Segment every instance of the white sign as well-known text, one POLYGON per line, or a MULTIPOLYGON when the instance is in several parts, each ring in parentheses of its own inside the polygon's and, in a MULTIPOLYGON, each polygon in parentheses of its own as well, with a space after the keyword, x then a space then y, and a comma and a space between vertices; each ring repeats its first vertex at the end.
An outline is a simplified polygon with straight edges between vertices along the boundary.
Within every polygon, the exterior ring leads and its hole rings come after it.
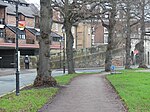
POLYGON ((0 24, 0 28, 4 28, 5 26, 6 25, 0 24))
POLYGON ((18 71, 20 71, 20 51, 18 51, 18 71))

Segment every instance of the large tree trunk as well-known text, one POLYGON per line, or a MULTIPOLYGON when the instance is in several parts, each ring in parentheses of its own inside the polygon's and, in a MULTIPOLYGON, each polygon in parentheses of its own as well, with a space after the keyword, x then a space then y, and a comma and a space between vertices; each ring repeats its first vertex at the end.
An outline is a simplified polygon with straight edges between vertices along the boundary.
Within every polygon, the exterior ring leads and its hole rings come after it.
POLYGON ((125 69, 130 69, 131 63, 131 57, 130 53, 131 47, 131 37, 130 39, 131 32, 130 19, 131 18, 130 15, 130 2, 127 0, 127 13, 126 11, 127 19, 127 30, 126 28, 127 33, 125 34, 127 34, 126 41, 126 60, 125 69))
POLYGON ((110 2, 112 5, 112 10, 110 11, 109 20, 109 24, 107 30, 108 28, 108 43, 106 52, 105 65, 105 70, 106 72, 111 71, 112 59, 112 55, 113 45, 114 47, 113 42, 114 44, 113 39, 114 29, 116 22, 115 18, 116 14, 116 1, 110 0, 110 2))
POLYGON ((69 23, 69 19, 67 19, 64 21, 64 25, 66 33, 66 48, 67 60, 68 74, 72 74, 75 73, 74 66, 73 50, 73 45, 74 41, 71 29, 72 27, 72 25, 70 21, 69 23))
POLYGON ((112 54, 113 44, 112 46, 113 42, 113 31, 112 30, 113 29, 109 30, 108 39, 108 43, 106 53, 105 57, 106 55, 105 62, 105 71, 107 72, 111 71, 110 66, 111 68, 112 62, 112 54))
POLYGON ((142 0, 141 5, 141 14, 142 12, 141 19, 141 39, 140 43, 139 56, 139 68, 147 68, 146 64, 145 66, 144 57, 144 42, 145 28, 145 23, 144 19, 145 11, 144 6, 145 8, 145 0, 142 0))
POLYGON ((51 4, 51 0, 40 0, 41 8, 40 12, 41 16, 40 23, 40 31, 41 35, 39 39, 39 47, 40 45, 39 52, 39 59, 37 71, 37 75, 35 80, 34 82, 34 86, 54 86, 56 85, 56 81, 54 79, 51 75, 50 60, 50 45, 51 41, 50 36, 52 24, 52 15, 51 4))
POLYGON ((73 52, 73 45, 74 41, 71 29, 72 29, 72 23, 74 23, 70 20, 72 19, 70 15, 71 13, 71 11, 69 5, 69 0, 65 0, 65 4, 63 5, 65 5, 64 10, 65 17, 64 18, 64 24, 66 35, 66 50, 67 62, 68 74, 72 74, 75 73, 74 65, 73 52))

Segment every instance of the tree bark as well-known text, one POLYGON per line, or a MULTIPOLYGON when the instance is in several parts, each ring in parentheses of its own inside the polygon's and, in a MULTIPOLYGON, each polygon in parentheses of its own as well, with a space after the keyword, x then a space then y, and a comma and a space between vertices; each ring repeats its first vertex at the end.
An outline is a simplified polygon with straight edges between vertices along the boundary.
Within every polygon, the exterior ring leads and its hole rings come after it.
POLYGON ((112 48, 113 50, 112 46, 113 47, 112 43, 113 45, 113 39, 112 41, 113 35, 112 29, 109 30, 108 39, 108 43, 106 53, 105 57, 106 55, 105 62, 105 71, 108 72, 112 70, 110 68, 112 64, 112 48))
POLYGON ((116 22, 115 18, 116 14, 116 1, 114 0, 110 0, 111 5, 112 3, 112 8, 109 15, 109 19, 108 34, 108 43, 106 53, 105 57, 106 55, 105 62, 105 71, 107 72, 111 71, 112 60, 112 56, 113 44, 113 39, 114 29, 116 22))
POLYGON ((130 2, 131 1, 127 0, 127 13, 126 11, 127 19, 127 27, 126 32, 127 30, 126 35, 127 33, 126 37, 127 35, 126 40, 126 60, 125 69, 130 69, 131 63, 131 57, 130 53, 131 47, 131 39, 130 35, 131 37, 131 32, 130 19, 130 9, 131 11, 130 6, 130 2))
POLYGON ((66 35, 66 50, 67 62, 68 74, 72 74, 75 73, 74 65, 73 50, 73 46, 74 40, 71 29, 72 29, 73 23, 71 20, 72 20, 72 17, 68 15, 70 15, 72 13, 71 10, 68 9, 70 9, 69 0, 65 0, 64 9, 64 24, 66 35))
POLYGON ((50 48, 51 38, 50 36, 52 24, 52 13, 51 4, 51 0, 40 0, 41 8, 40 13, 41 17, 40 22, 40 31, 41 35, 39 39, 39 47, 40 45, 39 52, 39 59, 37 71, 37 75, 35 80, 34 82, 34 86, 38 87, 39 86, 55 86, 56 84, 56 83, 55 79, 51 76, 50 59, 50 48))
POLYGON ((145 8, 144 10, 145 6, 145 0, 142 0, 141 3, 141 14, 142 12, 141 19, 141 39, 140 43, 139 56, 139 68, 147 68, 146 64, 145 66, 144 57, 144 42, 145 28, 145 20, 144 22, 145 16, 144 18, 145 14, 145 8))
POLYGON ((75 73, 74 65, 73 50, 73 46, 74 40, 71 29, 72 27, 72 25, 70 21, 69 23, 69 19, 65 18, 67 19, 64 21, 64 23, 66 34, 66 48, 67 60, 68 74, 72 74, 75 73))

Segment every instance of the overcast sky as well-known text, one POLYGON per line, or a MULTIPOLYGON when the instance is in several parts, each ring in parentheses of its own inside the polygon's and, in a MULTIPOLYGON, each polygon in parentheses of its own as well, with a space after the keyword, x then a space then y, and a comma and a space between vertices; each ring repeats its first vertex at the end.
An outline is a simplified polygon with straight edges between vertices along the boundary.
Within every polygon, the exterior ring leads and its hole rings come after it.
POLYGON ((40 4, 40 0, 26 0, 27 2, 36 4, 40 4))

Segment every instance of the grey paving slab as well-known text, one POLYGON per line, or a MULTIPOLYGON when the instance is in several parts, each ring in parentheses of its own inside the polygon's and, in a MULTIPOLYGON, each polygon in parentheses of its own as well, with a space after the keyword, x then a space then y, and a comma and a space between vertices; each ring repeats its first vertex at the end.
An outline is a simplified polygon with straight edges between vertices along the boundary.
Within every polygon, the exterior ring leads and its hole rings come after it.
POLYGON ((114 91, 105 78, 104 79, 105 74, 97 74, 95 75, 91 75, 81 76, 74 79, 70 84, 65 87, 61 89, 60 93, 54 98, 52 102, 50 102, 43 107, 39 112, 126 112, 126 111, 123 105, 115 91, 114 91))

